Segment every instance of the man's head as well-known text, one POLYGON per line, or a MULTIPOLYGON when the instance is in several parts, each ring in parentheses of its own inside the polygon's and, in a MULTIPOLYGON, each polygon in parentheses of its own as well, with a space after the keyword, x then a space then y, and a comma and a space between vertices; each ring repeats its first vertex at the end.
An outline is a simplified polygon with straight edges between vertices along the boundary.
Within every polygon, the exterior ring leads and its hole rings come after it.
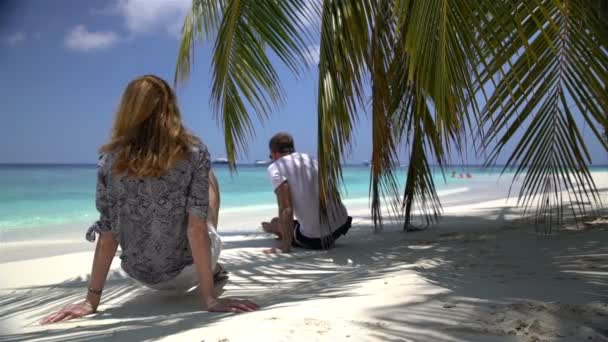
POLYGON ((269 158, 274 161, 284 156, 295 152, 294 142, 293 138, 289 133, 281 132, 276 134, 270 139, 269 143, 269 147, 270 153, 269 158))

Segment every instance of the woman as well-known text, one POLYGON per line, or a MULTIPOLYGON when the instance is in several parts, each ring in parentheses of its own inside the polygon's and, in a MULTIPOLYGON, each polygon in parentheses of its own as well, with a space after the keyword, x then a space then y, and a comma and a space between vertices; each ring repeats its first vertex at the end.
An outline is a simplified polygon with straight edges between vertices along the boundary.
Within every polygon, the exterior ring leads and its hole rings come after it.
POLYGON ((110 142, 102 147, 98 168, 96 203, 101 218, 87 231, 87 239, 94 242, 95 234, 99 234, 88 291, 84 302, 70 305, 44 318, 41 323, 47 324, 84 316, 96 312, 111 263, 118 246, 121 246, 121 266, 128 275, 147 287, 158 290, 187 291, 199 285, 202 307, 209 311, 246 312, 259 309, 255 303, 245 300, 218 298, 220 283, 227 278, 217 262, 221 244, 216 232, 219 204, 219 189, 215 178, 210 170, 210 157, 206 146, 183 127, 175 95, 169 85, 159 77, 147 75, 130 82, 123 94, 120 106, 117 112, 110 142))

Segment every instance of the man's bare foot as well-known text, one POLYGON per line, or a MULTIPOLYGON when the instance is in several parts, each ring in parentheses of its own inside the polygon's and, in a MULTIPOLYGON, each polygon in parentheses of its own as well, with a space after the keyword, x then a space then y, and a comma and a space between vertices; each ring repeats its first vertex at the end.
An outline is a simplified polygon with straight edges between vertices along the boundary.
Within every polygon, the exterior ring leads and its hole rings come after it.
POLYGON ((277 230, 275 230, 275 226, 270 222, 262 222, 262 228, 266 233, 273 234, 277 236, 276 240, 281 240, 282 234, 277 230))

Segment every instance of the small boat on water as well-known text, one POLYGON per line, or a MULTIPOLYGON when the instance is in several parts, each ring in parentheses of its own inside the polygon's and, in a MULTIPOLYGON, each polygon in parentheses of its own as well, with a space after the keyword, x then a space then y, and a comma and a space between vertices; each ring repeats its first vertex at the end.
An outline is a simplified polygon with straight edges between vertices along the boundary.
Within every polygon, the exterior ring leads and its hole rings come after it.
POLYGON ((370 166, 370 161, 364 161, 363 160, 362 165, 366 166, 370 166))
POLYGON ((255 160, 254 165, 259 166, 265 166, 271 163, 269 162, 271 161, 265 160, 255 160))
POLYGON ((229 163, 228 159, 224 158, 217 158, 212 160, 212 164, 219 165, 224 165, 229 164, 229 163))

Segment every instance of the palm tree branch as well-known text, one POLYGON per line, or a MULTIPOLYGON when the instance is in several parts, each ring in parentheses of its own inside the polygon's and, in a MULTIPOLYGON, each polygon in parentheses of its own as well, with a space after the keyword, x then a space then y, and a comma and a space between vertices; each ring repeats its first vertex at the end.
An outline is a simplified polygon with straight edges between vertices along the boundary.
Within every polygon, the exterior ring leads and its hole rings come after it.
POLYGON ((605 104, 608 96, 600 80, 608 66, 606 53, 597 47, 589 47, 588 43, 600 40, 593 28, 599 24, 585 26, 585 18, 591 16, 589 9, 567 0, 527 2, 523 5, 529 13, 522 15, 537 26, 535 33, 520 31, 526 49, 525 53, 512 55, 514 60, 493 93, 484 111, 484 122, 492 122, 486 142, 487 146, 494 144, 490 160, 496 160, 518 131, 522 131, 521 137, 509 157, 505 169, 516 166, 515 180, 522 174, 524 178, 519 193, 519 202, 526 211, 536 206, 537 222, 549 222, 548 232, 554 222, 561 222, 565 205, 569 202, 574 219, 587 214, 586 202, 598 205, 600 201, 595 184, 588 167, 592 157, 581 134, 577 118, 582 118, 600 141, 601 133, 598 127, 606 127, 605 104))
POLYGON ((279 76, 269 55, 270 50, 293 72, 297 74, 306 67, 307 32, 303 17, 299 15, 307 8, 307 0, 294 0, 287 2, 268 0, 224 0, 220 1, 200 0, 193 0, 191 9, 184 23, 175 78, 176 82, 185 80, 190 71, 194 41, 208 37, 216 32, 212 61, 213 69, 211 103, 215 118, 220 121, 224 129, 227 157, 234 168, 238 151, 247 151, 247 142, 254 132, 250 111, 253 111, 259 120, 266 120, 276 106, 282 103, 284 93, 279 76))

